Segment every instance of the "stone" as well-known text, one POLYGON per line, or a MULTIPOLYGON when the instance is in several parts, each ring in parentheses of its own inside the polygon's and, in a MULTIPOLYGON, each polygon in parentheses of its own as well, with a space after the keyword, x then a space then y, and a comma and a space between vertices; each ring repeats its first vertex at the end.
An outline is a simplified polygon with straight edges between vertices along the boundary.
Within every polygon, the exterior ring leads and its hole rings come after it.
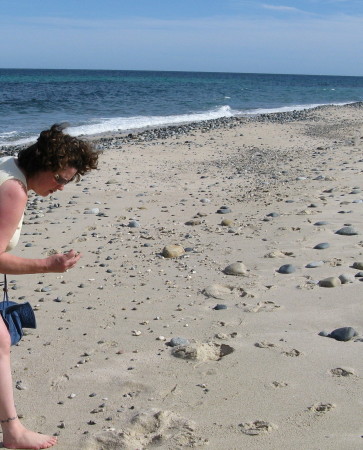
POLYGON ((227 305, 223 304, 218 304, 212 309, 217 310, 223 310, 227 309, 227 305))
POLYGON ((354 262, 352 267, 355 269, 362 270, 363 270, 363 262, 354 262))
POLYGON ((241 276, 245 276, 247 273, 247 269, 245 265, 241 262, 236 262, 229 265, 224 269, 224 273, 228 275, 241 276))
POLYGON ((320 243, 314 246, 314 249, 325 249, 330 247, 330 244, 325 242, 324 243, 320 243))
POLYGON ((136 220, 131 220, 128 225, 128 227, 132 228, 136 228, 140 227, 140 223, 136 220))
POLYGON ((313 261, 315 262, 308 263, 306 266, 306 268, 313 268, 322 267, 320 266, 324 265, 324 261, 313 261))
POLYGON ((329 332, 328 332, 324 330, 322 332, 321 330, 318 334, 318 335, 323 337, 327 337, 329 336, 329 332))
POLYGON ((84 214, 92 214, 96 215, 99 214, 100 211, 99 208, 93 208, 91 209, 86 209, 84 212, 84 214))
POLYGON ((348 341, 352 339, 354 337, 358 335, 357 331, 354 328, 350 327, 343 327, 334 330, 330 333, 329 337, 339 341, 348 341))
POLYGON ((326 221, 319 221, 313 224, 316 226, 322 226, 327 225, 330 223, 326 221))
POLYGON ((232 226, 234 225, 234 221, 230 219, 224 219, 221 221, 221 225, 224 226, 232 226))
POLYGON ((286 265, 282 265, 278 270, 278 273, 285 274, 290 274, 295 272, 296 270, 296 268, 291 264, 284 264, 286 265))
POLYGON ((177 244, 172 244, 164 247, 162 254, 165 258, 176 258, 182 256, 185 252, 184 248, 181 245, 177 244))
POLYGON ((221 206, 223 207, 219 207, 221 208, 217 210, 218 215, 219 214, 225 214, 230 213, 232 212, 230 208, 226 206, 221 206))
POLYGON ((341 284, 345 284, 352 283, 355 281, 355 278, 353 274, 341 274, 339 277, 341 284))
POLYGON ((351 226, 346 226, 336 231, 336 234, 341 235, 350 236, 354 235, 358 235, 359 234, 357 230, 355 230, 355 228, 351 226))
POLYGON ((200 219, 194 219, 190 220, 186 222, 185 221, 185 225, 192 226, 201 225, 201 223, 202 223, 200 219))
POLYGON ((171 347, 182 346, 186 346, 190 345, 190 343, 188 339, 180 337, 174 337, 176 338, 172 338, 169 342, 169 344, 171 347))
POLYGON ((337 277, 329 277, 319 281, 319 286, 321 287, 325 287, 329 288, 336 287, 340 285, 341 285, 341 280, 337 277))

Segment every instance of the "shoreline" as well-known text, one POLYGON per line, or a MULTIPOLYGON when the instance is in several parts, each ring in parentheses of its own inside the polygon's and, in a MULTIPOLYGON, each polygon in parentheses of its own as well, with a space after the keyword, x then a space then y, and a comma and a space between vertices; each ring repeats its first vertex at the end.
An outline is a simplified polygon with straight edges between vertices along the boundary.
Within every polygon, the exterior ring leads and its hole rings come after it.
MULTIPOLYGON (((101 150, 105 148, 109 145, 113 147, 125 143, 129 143, 136 140, 143 141, 150 141, 160 139, 166 139, 170 137, 187 135, 199 130, 206 132, 216 129, 236 127, 242 124, 253 123, 264 123, 268 122, 277 123, 288 123, 296 121, 308 120, 316 111, 328 109, 351 107, 352 108, 363 108, 363 102, 359 101, 340 105, 325 105, 299 110, 294 110, 285 112, 265 113, 253 115, 241 115, 207 120, 155 127, 150 126, 141 129, 109 132, 93 135, 81 135, 76 137, 93 142, 101 150)), ((12 155, 30 144, 18 145, 0 146, 0 155, 12 155)))

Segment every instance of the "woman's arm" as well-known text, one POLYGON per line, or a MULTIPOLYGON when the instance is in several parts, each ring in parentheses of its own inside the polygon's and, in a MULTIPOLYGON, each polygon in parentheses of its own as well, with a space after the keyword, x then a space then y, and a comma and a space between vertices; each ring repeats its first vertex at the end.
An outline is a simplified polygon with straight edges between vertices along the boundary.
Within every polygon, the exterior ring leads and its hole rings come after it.
POLYGON ((10 241, 16 230, 25 208, 27 200, 27 193, 23 184, 17 180, 6 180, 0 187, 0 273, 12 274, 14 275, 53 272, 63 272, 72 267, 81 257, 72 250, 65 254, 59 254, 53 255, 47 258, 37 259, 23 258, 7 253, 6 249, 10 241))

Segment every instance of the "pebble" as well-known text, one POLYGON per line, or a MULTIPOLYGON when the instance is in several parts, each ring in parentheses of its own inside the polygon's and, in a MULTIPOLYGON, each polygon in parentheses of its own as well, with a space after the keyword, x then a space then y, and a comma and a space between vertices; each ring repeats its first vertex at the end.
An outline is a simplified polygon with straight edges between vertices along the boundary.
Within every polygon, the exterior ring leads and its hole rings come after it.
POLYGON ((358 335, 358 333, 354 328, 350 327, 344 327, 336 329, 330 333, 329 337, 333 338, 339 341, 348 341, 352 339, 354 337, 358 335))
POLYGON ((317 334, 320 336, 324 337, 328 337, 330 335, 329 332, 328 332, 324 330, 325 331, 321 331, 317 334))
POLYGON ((247 269, 245 265, 241 262, 236 262, 229 265, 224 269, 224 273, 228 275, 241 276, 248 274, 247 273, 247 269))
POLYGON ((353 283, 355 280, 355 279, 354 275, 350 274, 341 274, 339 277, 341 284, 353 283))
POLYGON ((230 213, 232 212, 230 208, 226 206, 221 206, 217 211, 218 214, 225 214, 230 213))
POLYGON ((128 227, 133 228, 138 228, 140 227, 140 223, 136 220, 131 220, 128 225, 128 227))
POLYGON ((336 234, 348 236, 354 235, 358 235, 359 234, 357 230, 355 230, 355 228, 351 226, 346 226, 336 231, 336 234))
POLYGON ((320 243, 316 245, 315 245, 314 249, 325 249, 330 247, 330 244, 326 242, 322 242, 324 243, 320 243))
POLYGON ((324 261, 316 261, 314 262, 308 263, 306 266, 306 268, 314 268, 319 267, 323 265, 324 265, 324 261))
POLYGON ((363 262, 354 262, 352 267, 355 269, 362 270, 363 270, 363 262))
POLYGON ((327 225, 330 223, 326 221, 319 221, 313 224, 316 226, 322 226, 327 225))
POLYGON ((226 219, 226 218, 222 220, 221 223, 222 226, 232 226, 234 225, 234 221, 230 219, 226 219))
POLYGON ((279 217, 280 215, 280 214, 276 212, 272 212, 268 214, 267 213, 267 217, 279 217))
POLYGON ((354 276, 357 278, 363 277, 363 272, 359 272, 354 276))
POLYGON ((200 201, 200 202, 205 204, 210 203, 211 200, 207 198, 202 198, 200 201))
POLYGON ((291 264, 284 264, 286 265, 282 265, 278 270, 279 273, 284 274, 290 274, 295 272, 296 270, 296 268, 291 264))
POLYGON ((51 287, 47 286, 42 288, 41 287, 41 292, 49 292, 53 289, 51 287))
POLYGON ((99 214, 100 211, 99 208, 93 208, 91 209, 86 209, 84 212, 84 214, 92 214, 96 215, 99 214))
POLYGON ((170 244, 172 245, 165 246, 162 252, 162 255, 166 258, 174 258, 182 256, 185 252, 184 248, 180 245, 178 244, 170 244))
POLYGON ((190 220, 186 222, 185 221, 185 225, 190 226, 202 225, 200 224, 202 223, 200 219, 193 219, 191 220, 190 220))
POLYGON ((337 277, 329 277, 319 281, 319 286, 329 288, 336 287, 342 284, 340 279, 337 277))
POLYGON ((190 345, 190 341, 188 339, 180 337, 175 337, 170 340, 169 344, 171 347, 182 346, 186 346, 190 345))
POLYGON ((223 304, 218 304, 212 309, 217 310, 223 310, 227 309, 227 305, 223 304))

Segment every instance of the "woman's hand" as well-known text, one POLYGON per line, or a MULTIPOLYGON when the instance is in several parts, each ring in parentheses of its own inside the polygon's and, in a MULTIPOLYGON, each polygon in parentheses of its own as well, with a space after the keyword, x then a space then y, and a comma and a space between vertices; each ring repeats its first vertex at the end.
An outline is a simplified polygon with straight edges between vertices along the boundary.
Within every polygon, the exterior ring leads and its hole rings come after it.
POLYGON ((78 261, 81 257, 81 254, 74 251, 73 249, 68 252, 63 254, 56 254, 49 256, 46 260, 46 272, 62 273, 72 268, 78 261))

